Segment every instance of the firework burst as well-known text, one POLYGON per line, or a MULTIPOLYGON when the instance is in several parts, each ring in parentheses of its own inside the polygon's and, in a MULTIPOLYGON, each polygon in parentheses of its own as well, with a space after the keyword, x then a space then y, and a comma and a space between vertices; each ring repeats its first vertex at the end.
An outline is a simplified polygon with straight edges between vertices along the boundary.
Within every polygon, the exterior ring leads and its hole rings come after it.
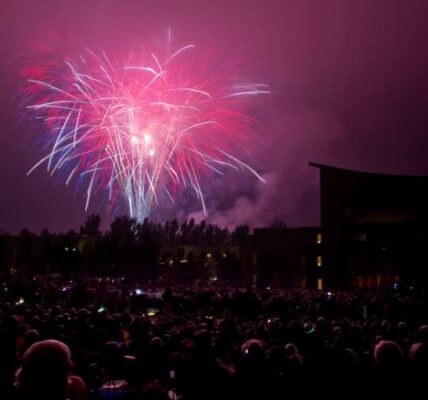
POLYGON ((234 84, 231 78, 209 73, 195 61, 195 45, 187 45, 161 59, 152 52, 132 53, 124 63, 115 58, 83 48, 77 57, 60 58, 56 50, 46 45, 39 46, 49 56, 22 71, 27 83, 25 90, 25 104, 29 113, 36 116, 44 127, 43 145, 46 153, 30 170, 28 174, 45 164, 49 175, 64 171, 66 184, 80 176, 85 183, 87 209, 94 191, 106 190, 112 204, 122 198, 126 200, 130 216, 140 221, 149 215, 152 208, 167 198, 174 203, 179 191, 192 191, 198 198, 204 211, 206 207, 203 189, 215 173, 223 175, 228 168, 248 172, 262 180, 259 174, 238 156, 245 147, 252 119, 245 112, 245 104, 257 95, 269 93, 268 86, 257 84, 234 84))

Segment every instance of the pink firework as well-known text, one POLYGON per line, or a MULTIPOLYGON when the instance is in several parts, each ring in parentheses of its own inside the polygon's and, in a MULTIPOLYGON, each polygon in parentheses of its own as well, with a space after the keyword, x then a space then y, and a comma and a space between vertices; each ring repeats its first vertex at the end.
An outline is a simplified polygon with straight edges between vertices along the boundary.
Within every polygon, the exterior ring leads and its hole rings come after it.
POLYGON ((45 164, 50 175, 66 170, 66 185, 77 177, 85 177, 86 186, 86 209, 95 190, 103 189, 107 191, 111 202, 122 197, 126 199, 130 216, 140 221, 147 217, 154 206, 167 197, 174 203, 178 191, 193 191, 206 211, 203 189, 214 174, 224 174, 227 168, 249 172, 262 180, 259 174, 239 157, 240 149, 245 148, 251 118, 244 113, 246 103, 256 95, 269 93, 267 86, 258 84, 234 84, 229 77, 210 75, 195 55, 195 45, 187 45, 161 59, 153 53, 131 54, 124 63, 103 53, 98 54, 86 48, 75 58, 60 59, 55 50, 45 45, 43 49, 49 56, 34 66, 23 69, 22 74, 28 82, 25 92, 27 109, 41 120, 46 129, 45 154, 28 173, 45 164))

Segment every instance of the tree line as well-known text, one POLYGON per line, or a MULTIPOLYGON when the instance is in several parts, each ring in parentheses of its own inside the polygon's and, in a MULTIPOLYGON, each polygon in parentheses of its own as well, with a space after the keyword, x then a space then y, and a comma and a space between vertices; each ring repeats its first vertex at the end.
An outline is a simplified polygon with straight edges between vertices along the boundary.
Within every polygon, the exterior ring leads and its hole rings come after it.
MULTIPOLYGON (((157 222, 146 219, 140 223, 126 215, 115 218, 106 232, 101 231, 101 217, 97 214, 91 214, 87 218, 78 231, 71 230, 65 233, 51 233, 46 227, 39 236, 23 228, 17 237, 2 232, 0 236, 0 266, 3 270, 11 268, 22 268, 37 272, 66 272, 75 273, 84 272, 97 274, 102 273, 114 274, 129 271, 143 271, 150 274, 155 267, 165 263, 179 263, 183 257, 179 250, 167 260, 161 259, 161 247, 200 246, 215 247, 238 245, 243 238, 249 235, 249 228, 246 224, 238 226, 233 230, 203 221, 197 223, 193 218, 180 221, 176 219, 163 222, 157 222)), ((212 261, 222 263, 230 262, 233 258, 214 252, 212 261)), ((191 254, 186 261, 188 271, 195 264, 205 262, 191 254)))

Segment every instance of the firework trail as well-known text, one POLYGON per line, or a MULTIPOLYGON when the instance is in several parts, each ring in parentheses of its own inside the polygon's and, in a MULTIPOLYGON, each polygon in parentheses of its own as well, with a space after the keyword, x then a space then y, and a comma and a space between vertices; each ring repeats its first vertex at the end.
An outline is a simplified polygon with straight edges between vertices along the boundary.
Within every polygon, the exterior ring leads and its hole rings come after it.
POLYGON ((154 206, 167 198, 174 202, 179 191, 194 191, 206 214, 206 207, 203 190, 213 174, 223 174, 227 168, 250 172, 262 181, 259 174, 239 157, 246 145, 251 118, 244 112, 246 103, 257 95, 269 93, 267 85, 254 84, 236 85, 226 76, 213 77, 197 65, 194 45, 187 45, 161 59, 153 53, 131 54, 125 62, 120 62, 115 58, 83 48, 77 58, 59 57, 56 49, 47 44, 37 44, 47 57, 20 72, 27 82, 24 92, 26 110, 44 125, 43 143, 46 154, 30 170, 28 174, 45 164, 49 174, 64 173, 66 184, 80 177, 86 184, 86 210, 95 191, 106 190, 111 204, 126 198, 130 216, 140 221, 147 217, 154 206))

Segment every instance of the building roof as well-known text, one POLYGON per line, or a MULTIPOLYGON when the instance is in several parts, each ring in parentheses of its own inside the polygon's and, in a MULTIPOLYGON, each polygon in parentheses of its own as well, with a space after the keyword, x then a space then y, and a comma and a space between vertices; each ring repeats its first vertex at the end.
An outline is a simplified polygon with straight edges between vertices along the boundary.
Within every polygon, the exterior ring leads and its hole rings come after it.
POLYGON ((334 172, 339 172, 353 174, 364 174, 372 176, 386 177, 397 178, 411 178, 424 179, 428 179, 428 175, 420 175, 398 174, 393 174, 373 172, 367 171, 355 170, 347 168, 340 167, 334 166, 318 163, 312 162, 307 163, 313 167, 334 172))

